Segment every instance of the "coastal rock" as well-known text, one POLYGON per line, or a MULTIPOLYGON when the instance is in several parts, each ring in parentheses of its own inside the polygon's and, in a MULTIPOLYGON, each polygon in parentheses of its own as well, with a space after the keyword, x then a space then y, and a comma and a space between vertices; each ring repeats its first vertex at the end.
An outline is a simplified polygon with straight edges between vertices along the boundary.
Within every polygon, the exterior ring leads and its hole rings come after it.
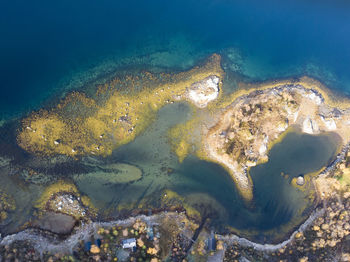
POLYGON ((300 186, 303 186, 305 182, 305 180, 303 176, 298 176, 297 181, 296 179, 296 184, 300 186))
POLYGON ((318 132, 319 130, 317 123, 318 122, 312 121, 313 120, 309 117, 308 117, 303 121, 302 130, 303 132, 309 134, 314 134, 318 132))
POLYGON ((321 116, 321 120, 322 120, 326 127, 329 131, 333 131, 337 129, 336 123, 335 123, 334 119, 330 118, 331 119, 325 119, 325 118, 321 116))
MULTIPOLYGON (((207 154, 207 158, 223 165, 230 171, 230 175, 236 183, 239 191, 246 200, 251 200, 253 196, 253 186, 247 170, 259 162, 264 162, 268 160, 268 149, 270 144, 277 140, 290 126, 308 134, 317 134, 324 132, 333 131, 342 138, 344 144, 350 141, 350 130, 346 123, 350 120, 350 110, 339 110, 328 105, 318 89, 310 86, 307 82, 300 81, 287 84, 268 84, 266 89, 263 85, 260 90, 254 90, 238 97, 233 94, 232 103, 225 107, 222 114, 216 117, 216 123, 208 129, 204 127, 205 137, 203 147, 207 154)), ((303 185, 304 181, 300 177, 297 184, 303 185)))
POLYGON ((200 108, 205 108, 208 104, 209 103, 217 98, 219 94, 219 86, 220 78, 216 76, 210 76, 198 82, 191 85, 187 92, 187 96, 190 101, 200 108))
POLYGON ((86 213, 85 209, 81 204, 76 198, 76 197, 70 194, 68 194, 63 193, 57 195, 52 199, 50 200, 48 205, 51 211, 52 210, 58 212, 76 217, 83 217, 87 214, 86 213))

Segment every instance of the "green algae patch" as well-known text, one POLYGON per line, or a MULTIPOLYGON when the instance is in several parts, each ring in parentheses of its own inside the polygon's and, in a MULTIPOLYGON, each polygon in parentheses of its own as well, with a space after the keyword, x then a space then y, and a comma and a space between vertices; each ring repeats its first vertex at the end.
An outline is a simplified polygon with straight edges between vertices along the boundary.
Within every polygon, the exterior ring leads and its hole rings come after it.
POLYGON ((145 72, 140 75, 116 78, 105 84, 98 87, 96 92, 90 97, 80 92, 74 92, 66 96, 57 106, 47 110, 41 110, 33 113, 22 121, 22 127, 19 131, 17 137, 18 145, 29 152, 41 155, 61 154, 75 157, 85 155, 110 155, 112 150, 131 141, 153 122, 159 109, 167 104, 182 100, 187 100, 186 92, 190 86, 211 76, 222 78, 223 71, 220 65, 220 56, 214 54, 202 65, 187 71, 176 74, 165 74, 155 75, 145 72))
POLYGON ((95 172, 91 172, 86 174, 78 175, 76 179, 81 180, 90 180, 96 183, 100 183, 104 184, 109 183, 113 184, 126 183, 141 179, 142 175, 142 171, 137 167, 132 165, 121 163, 116 164, 112 164, 104 166, 95 172))

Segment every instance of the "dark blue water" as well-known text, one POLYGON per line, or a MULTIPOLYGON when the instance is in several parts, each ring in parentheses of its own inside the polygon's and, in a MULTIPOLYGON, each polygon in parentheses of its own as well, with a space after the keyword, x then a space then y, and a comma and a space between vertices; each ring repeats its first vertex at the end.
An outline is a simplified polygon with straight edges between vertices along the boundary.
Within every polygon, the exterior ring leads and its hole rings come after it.
POLYGON ((17 116, 33 108, 38 108, 49 98, 61 93, 63 89, 74 88, 77 73, 91 71, 97 73, 96 68, 107 60, 117 62, 123 57, 131 57, 137 53, 144 54, 159 52, 169 52, 171 56, 149 60, 161 66, 191 66, 199 56, 230 47, 237 47, 243 58, 242 73, 254 79, 261 79, 299 75, 305 73, 318 78, 336 88, 345 92, 350 91, 350 6, 344 1, 299 1, 295 0, 273 1, 184 0, 170 1, 155 0, 143 1, 119 1, 111 0, 93 1, 79 0, 73 1, 63 0, 54 2, 39 0, 35 1, 3 0, 0 4, 0 76, 1 82, 0 117, 17 116))

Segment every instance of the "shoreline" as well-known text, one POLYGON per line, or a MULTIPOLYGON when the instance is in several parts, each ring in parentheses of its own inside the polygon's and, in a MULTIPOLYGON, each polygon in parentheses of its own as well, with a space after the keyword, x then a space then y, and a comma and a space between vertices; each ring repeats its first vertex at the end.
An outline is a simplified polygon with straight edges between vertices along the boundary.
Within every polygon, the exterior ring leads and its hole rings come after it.
MULTIPOLYGON (((187 215, 183 212, 180 213, 163 211, 159 213, 149 216, 144 215, 132 216, 125 219, 114 220, 106 222, 92 222, 83 224, 76 229, 75 232, 64 239, 58 239, 53 236, 45 235, 45 231, 38 230, 34 228, 30 228, 13 234, 8 235, 0 239, 0 245, 5 246, 17 241, 28 241, 32 243, 34 248, 39 251, 41 255, 47 252, 68 253, 72 253, 74 248, 80 241, 89 239, 91 236, 96 235, 100 227, 110 228, 116 225, 121 226, 126 226, 131 224, 138 220, 144 221, 151 224, 157 224, 161 219, 168 215, 174 218, 181 218, 184 216, 188 219, 187 215)), ((230 233, 225 235, 217 234, 217 239, 223 241, 227 244, 237 243, 243 247, 252 247, 257 250, 262 251, 273 252, 286 246, 292 242, 298 232, 303 232, 319 217, 325 213, 325 208, 314 210, 307 219, 295 230, 291 234, 285 241, 272 244, 269 243, 263 244, 255 242, 243 237, 239 237, 239 235, 230 233)))

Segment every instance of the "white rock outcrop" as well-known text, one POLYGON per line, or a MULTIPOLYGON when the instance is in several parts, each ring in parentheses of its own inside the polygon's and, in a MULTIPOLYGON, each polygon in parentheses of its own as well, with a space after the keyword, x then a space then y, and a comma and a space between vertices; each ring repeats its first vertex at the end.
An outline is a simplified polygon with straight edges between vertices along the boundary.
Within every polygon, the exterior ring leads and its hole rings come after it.
POLYGON ((312 120, 310 117, 308 117, 304 119, 302 127, 302 132, 309 134, 314 134, 319 132, 319 128, 317 122, 312 120))
POLYGON ((195 83, 191 85, 187 92, 187 98, 198 107, 201 108, 205 108, 208 104, 209 103, 217 98, 219 94, 219 86, 220 78, 214 75, 206 78, 201 81, 195 83))
POLYGON ((326 119, 323 117, 321 117, 322 122, 323 122, 328 130, 332 131, 337 129, 336 123, 335 123, 334 119, 330 118, 331 119, 326 119))

